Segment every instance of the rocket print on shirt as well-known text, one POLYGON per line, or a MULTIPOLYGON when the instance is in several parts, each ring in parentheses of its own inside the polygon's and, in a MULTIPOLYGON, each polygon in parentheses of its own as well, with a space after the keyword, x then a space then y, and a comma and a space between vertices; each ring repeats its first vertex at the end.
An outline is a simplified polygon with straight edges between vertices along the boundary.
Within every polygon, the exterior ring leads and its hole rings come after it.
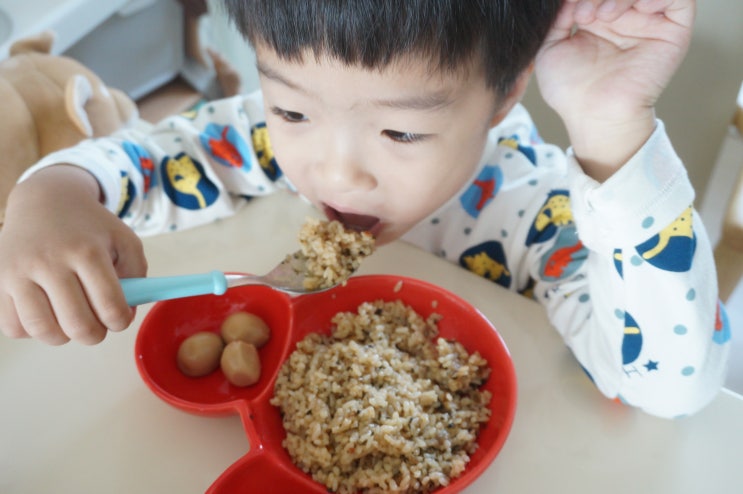
POLYGON ((730 323, 725 309, 722 303, 718 300, 715 322, 715 330, 713 334, 713 341, 718 344, 722 345, 730 341, 731 333, 730 323))
POLYGON ((542 256, 540 264, 540 276, 543 280, 555 281, 569 277, 580 269, 587 256, 587 251, 580 240, 573 219, 568 190, 557 189, 550 192, 532 224, 526 239, 526 246, 540 243, 544 243, 555 238, 551 246, 542 256))
POLYGON ((567 278, 576 272, 581 267, 587 256, 587 251, 579 239, 575 225, 571 225, 561 228, 553 245, 542 257, 540 265, 540 274, 542 279, 552 281, 567 278))
POLYGON ((482 169, 475 180, 465 191, 460 198, 460 203, 466 212, 473 218, 478 218, 481 212, 495 196, 502 185, 503 179, 503 174, 501 168, 496 165, 486 165, 482 169))
POLYGON ((223 126, 213 123, 209 123, 200 135, 200 140, 203 147, 217 162, 225 166, 240 169, 246 172, 250 171, 252 165, 250 157, 251 153, 249 147, 237 131, 232 126, 228 125, 223 126))
POLYGON ((137 144, 125 140, 122 144, 122 149, 127 155, 134 166, 142 175, 143 179, 143 189, 142 193, 145 198, 151 188, 156 185, 156 175, 155 171, 154 160, 147 150, 137 144))
MULTIPOLYGON (((127 156, 134 167, 142 177, 143 183, 143 189, 141 192, 143 197, 147 197, 148 192, 155 183, 155 169, 152 157, 149 154, 143 147, 128 141, 124 141, 121 145, 122 149, 127 156)), ((118 216, 122 218, 128 213, 132 203, 137 196, 138 192, 134 182, 126 171, 120 171, 121 183, 121 198, 117 210, 118 216)))

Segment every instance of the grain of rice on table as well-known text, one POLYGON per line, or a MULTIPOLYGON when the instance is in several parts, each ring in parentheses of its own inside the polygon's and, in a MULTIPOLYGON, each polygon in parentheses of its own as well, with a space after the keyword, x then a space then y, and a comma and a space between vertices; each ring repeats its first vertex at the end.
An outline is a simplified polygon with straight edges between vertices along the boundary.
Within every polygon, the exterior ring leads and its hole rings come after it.
POLYGON ((339 313, 333 318, 331 336, 311 333, 300 342, 279 371, 271 403, 280 408, 287 436, 283 443, 296 465, 334 493, 379 492, 426 493, 448 484, 463 472, 477 446, 476 439, 480 426, 490 419, 490 392, 479 389, 491 373, 487 363, 477 352, 469 354, 460 343, 438 338, 437 322, 441 317, 434 314, 425 319, 399 300, 391 302, 364 302, 356 312, 339 313))

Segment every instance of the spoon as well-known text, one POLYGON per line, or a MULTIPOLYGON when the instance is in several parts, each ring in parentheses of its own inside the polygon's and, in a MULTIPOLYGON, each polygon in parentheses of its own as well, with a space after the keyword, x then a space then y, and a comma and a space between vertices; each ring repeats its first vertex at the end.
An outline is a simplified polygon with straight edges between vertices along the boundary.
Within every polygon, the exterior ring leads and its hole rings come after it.
POLYGON ((245 274, 228 274, 218 271, 196 274, 163 277, 129 278, 120 280, 126 299, 130 306, 134 306, 151 302, 207 294, 223 295, 228 288, 245 285, 266 285, 277 290, 293 295, 298 295, 323 291, 333 287, 321 285, 306 287, 305 282, 307 274, 306 262, 308 258, 298 251, 293 254, 289 255, 267 274, 262 276, 245 274))

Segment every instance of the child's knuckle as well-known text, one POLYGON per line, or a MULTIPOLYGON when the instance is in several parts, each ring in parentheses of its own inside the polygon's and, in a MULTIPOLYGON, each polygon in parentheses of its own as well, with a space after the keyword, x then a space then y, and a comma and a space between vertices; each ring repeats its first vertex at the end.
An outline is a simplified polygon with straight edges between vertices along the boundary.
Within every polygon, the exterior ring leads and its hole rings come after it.
POLYGON ((108 304, 102 308, 101 317, 103 323, 110 331, 120 331, 124 329, 128 326, 131 313, 128 307, 124 308, 113 304, 108 304))

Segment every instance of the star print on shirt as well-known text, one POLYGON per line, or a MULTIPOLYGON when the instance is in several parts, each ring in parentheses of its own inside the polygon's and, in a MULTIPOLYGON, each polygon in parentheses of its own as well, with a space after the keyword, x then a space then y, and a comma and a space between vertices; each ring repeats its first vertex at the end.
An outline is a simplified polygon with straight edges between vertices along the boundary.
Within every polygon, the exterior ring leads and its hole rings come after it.
POLYGON ((656 370, 658 370, 658 362, 656 361, 648 360, 648 361, 644 366, 647 370, 648 372, 656 370))

